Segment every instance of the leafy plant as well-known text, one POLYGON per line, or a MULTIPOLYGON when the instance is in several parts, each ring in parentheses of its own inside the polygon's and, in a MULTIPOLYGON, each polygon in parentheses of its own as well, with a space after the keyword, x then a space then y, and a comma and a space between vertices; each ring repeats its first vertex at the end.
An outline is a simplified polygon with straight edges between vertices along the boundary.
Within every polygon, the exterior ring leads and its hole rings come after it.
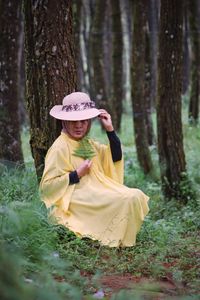
POLYGON ((90 159, 96 155, 96 154, 90 142, 89 137, 87 134, 84 138, 79 141, 79 147, 74 151, 73 155, 76 156, 80 157, 84 159, 90 159))

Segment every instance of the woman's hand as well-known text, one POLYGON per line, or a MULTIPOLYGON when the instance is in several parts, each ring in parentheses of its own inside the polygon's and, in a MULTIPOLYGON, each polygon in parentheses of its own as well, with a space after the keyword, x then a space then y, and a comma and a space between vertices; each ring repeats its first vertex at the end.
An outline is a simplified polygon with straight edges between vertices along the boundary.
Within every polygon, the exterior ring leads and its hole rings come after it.
POLYGON ((92 161, 91 161, 87 159, 87 160, 84 161, 76 170, 79 178, 80 178, 87 174, 87 172, 88 174, 91 167, 92 163, 92 161))
POLYGON ((112 120, 110 114, 109 115, 107 111, 103 109, 99 109, 100 113, 100 115, 98 117, 103 126, 106 131, 113 131, 114 129, 112 124, 112 120))

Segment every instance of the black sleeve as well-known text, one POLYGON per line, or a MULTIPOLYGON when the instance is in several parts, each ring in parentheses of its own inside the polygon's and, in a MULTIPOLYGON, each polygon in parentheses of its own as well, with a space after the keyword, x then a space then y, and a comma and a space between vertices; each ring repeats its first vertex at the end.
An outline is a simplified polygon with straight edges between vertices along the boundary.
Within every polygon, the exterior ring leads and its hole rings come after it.
POLYGON ((112 132, 107 132, 107 134, 110 144, 111 151, 112 157, 113 162, 116 162, 121 160, 122 158, 122 153, 121 144, 120 140, 116 134, 115 131, 110 131, 112 132))
POLYGON ((79 182, 80 181, 76 170, 69 173, 69 184, 74 184, 79 182))

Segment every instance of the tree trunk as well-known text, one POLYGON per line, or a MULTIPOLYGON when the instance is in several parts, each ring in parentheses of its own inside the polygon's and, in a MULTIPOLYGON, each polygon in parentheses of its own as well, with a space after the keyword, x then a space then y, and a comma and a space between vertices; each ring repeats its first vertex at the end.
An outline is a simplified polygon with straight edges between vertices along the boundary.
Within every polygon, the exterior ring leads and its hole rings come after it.
POLYGON ((158 41, 158 31, 159 13, 160 1, 158 0, 150 0, 148 4, 148 20, 149 28, 150 34, 149 32, 150 44, 150 58, 151 66, 150 64, 151 81, 150 79, 151 85, 151 102, 153 107, 155 107, 156 102, 157 86, 157 61, 158 41))
POLYGON ((150 39, 149 32, 146 31, 145 38, 146 38, 145 43, 145 84, 144 88, 145 90, 144 94, 145 104, 144 112, 145 114, 145 122, 146 126, 147 134, 148 145, 152 145, 155 144, 155 138, 153 128, 152 116, 152 112, 153 108, 152 109, 152 104, 151 83, 152 74, 151 71, 152 70, 151 66, 151 62, 150 39))
POLYGON ((123 88, 122 86, 123 82, 122 78, 123 70, 123 48, 122 31, 121 16, 120 5, 119 0, 111 0, 112 10, 112 82, 111 91, 112 89, 111 98, 111 114, 115 130, 119 131, 120 129, 122 114, 123 88))
POLYGON ((75 48, 76 57, 77 81, 77 89, 81 91, 83 86, 84 86, 83 81, 83 72, 82 65, 81 46, 81 42, 80 44, 81 36, 81 30, 82 12, 82 0, 73 0, 73 14, 74 26, 74 30, 75 48))
POLYGON ((112 20, 111 1, 106 0, 105 14, 104 18, 103 35, 103 47, 104 51, 103 54, 104 59, 103 63, 104 67, 104 74, 105 78, 104 80, 106 85, 105 87, 106 91, 106 95, 109 100, 110 105, 111 105, 111 101, 112 85, 112 46, 112 20))
POLYGON ((31 138, 30 142, 38 179, 42 175, 44 164, 44 158, 48 149, 60 132, 61 126, 61 122, 54 119, 49 115, 50 108, 56 104, 62 104, 62 100, 65 95, 75 91, 76 87, 76 74, 74 45, 72 27, 72 12, 71 1, 62 0, 52 1, 28 1, 24 0, 25 36, 26 81, 26 97, 31 129, 30 130, 31 138))
POLYGON ((183 79, 182 90, 182 94, 186 94, 188 91, 189 86, 190 82, 190 62, 189 43, 189 39, 188 16, 188 1, 184 1, 184 10, 183 29, 183 79))
POLYGON ((189 121, 191 125, 197 125, 199 116, 199 105, 200 83, 200 37, 198 23, 198 16, 199 18, 198 9, 198 1, 196 0, 190 0, 188 6, 189 4, 189 16, 191 43, 192 52, 191 71, 191 89, 189 107, 189 121))
MULTIPOLYGON (((131 37, 130 39, 131 34, 130 17, 131 19, 130 9, 130 5, 129 0, 120 0, 121 14, 122 29, 123 47, 123 99, 129 104, 131 101, 131 70, 130 65, 131 57, 130 59, 131 51, 131 37)), ((126 106, 124 104, 123 109, 124 110, 126 106)))
POLYGON ((90 1, 88 0, 84 0, 82 3, 81 19, 80 26, 81 24, 80 41, 80 47, 82 63, 82 71, 83 75, 82 82, 83 90, 88 93, 92 96, 93 95, 92 91, 91 80, 91 70, 90 66, 89 47, 89 41, 91 26, 91 14, 90 1))
POLYGON ((93 18, 92 25, 90 41, 90 53, 92 62, 93 72, 93 80, 94 94, 93 96, 97 103, 99 107, 107 109, 109 109, 107 97, 106 92, 106 88, 104 70, 104 59, 103 54, 104 50, 103 43, 103 27, 104 23, 105 9, 106 1, 104 0, 96 0, 95 3, 94 20, 93 18))
POLYGON ((132 98, 133 114, 134 124, 135 140, 137 152, 138 161, 145 174, 151 172, 153 167, 152 164, 150 152, 148 146, 147 134, 147 130, 145 122, 145 106, 146 108, 145 100, 146 102, 145 95, 145 52, 147 17, 147 0, 143 0, 141 1, 136 1, 134 4, 134 25, 133 36, 132 77, 132 98))
POLYGON ((91 15, 90 4, 89 0, 73 0, 74 13, 75 23, 75 38, 76 56, 77 64, 78 86, 78 90, 83 91, 90 94, 92 97, 92 92, 90 88, 90 71, 88 55, 88 43, 90 32, 90 23, 91 15))
POLYGON ((182 1, 176 0, 161 0, 160 26, 159 41, 158 77, 158 91, 157 114, 158 145, 160 166, 162 184, 164 196, 168 199, 170 199, 174 197, 183 201, 187 199, 189 188, 184 195, 184 191, 181 187, 186 178, 186 167, 185 156, 183 146, 183 139, 181 115, 181 102, 182 80, 182 70, 183 48, 182 40, 183 30, 183 8, 182 1))
POLYGON ((0 73, 0 138, 0 160, 5 161, 11 161, 17 163, 23 163, 23 156, 21 146, 19 119, 19 95, 18 87, 19 61, 18 57, 20 49, 20 34, 21 30, 20 13, 21 6, 19 1, 0 1, 0 12, 1 16, 0 21, 0 73))

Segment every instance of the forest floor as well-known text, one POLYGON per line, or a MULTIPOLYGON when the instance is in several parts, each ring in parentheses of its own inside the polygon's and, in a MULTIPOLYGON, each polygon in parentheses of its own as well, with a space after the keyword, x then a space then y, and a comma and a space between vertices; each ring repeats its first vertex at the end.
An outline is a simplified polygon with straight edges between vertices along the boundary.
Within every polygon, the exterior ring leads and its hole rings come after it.
POLYGON ((99 280, 102 289, 96 291, 93 295, 101 295, 109 299, 110 299, 113 294, 117 294, 121 291, 128 291, 130 295, 132 293, 141 297, 145 297, 147 299, 156 299, 154 300, 165 299, 171 297, 180 296, 180 288, 185 294, 189 294, 182 284, 176 284, 169 278, 164 279, 159 281, 145 277, 137 277, 131 274, 126 274, 110 275, 106 275, 102 276, 99 280))
MULTIPOLYGON (((95 248, 99 250, 94 260, 94 264, 90 271, 87 271, 88 266, 80 272, 81 277, 86 279, 86 287, 87 295, 82 299, 107 299, 126 300, 145 299, 149 300, 176 299, 200 299, 200 232, 196 232, 196 236, 184 236, 185 249, 182 249, 182 258, 180 253, 181 249, 174 253, 174 258, 172 253, 165 257, 161 260, 157 261, 155 255, 148 257, 147 261, 141 262, 141 267, 138 265, 135 271, 129 272, 125 271, 128 267, 130 260, 134 260, 134 256, 133 251, 122 250, 118 249, 113 252, 107 248, 96 245, 95 248), (152 268, 148 269, 148 264, 152 264, 152 268), (97 274, 95 274, 97 270, 102 270, 97 274), (88 297, 88 293, 94 297, 88 297), (123 266, 118 266, 123 263, 123 266), (188 248, 186 245, 190 245, 188 248)), ((65 277, 59 277, 55 279, 61 281, 65 281, 65 277)), ((90 255, 92 256, 94 252, 91 251, 90 255)), ((178 242, 177 246, 182 247, 178 242)))

